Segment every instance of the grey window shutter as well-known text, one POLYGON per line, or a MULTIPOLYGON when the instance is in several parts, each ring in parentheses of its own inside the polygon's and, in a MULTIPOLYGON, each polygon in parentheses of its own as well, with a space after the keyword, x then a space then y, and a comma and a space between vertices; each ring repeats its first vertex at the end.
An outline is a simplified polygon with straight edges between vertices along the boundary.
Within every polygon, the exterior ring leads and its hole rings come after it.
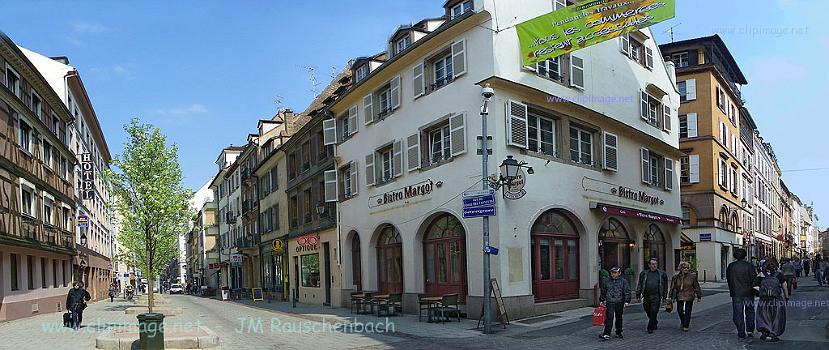
POLYGON ((665 159, 665 189, 670 190, 672 190, 673 186, 674 161, 672 159, 666 158, 665 159))
POLYGON ((349 127, 349 135, 353 135, 354 134, 358 131, 358 117, 357 119, 358 112, 358 108, 356 105, 349 108, 348 114, 348 118, 347 122, 349 127))
POLYGON ((653 49, 647 46, 645 46, 645 61, 646 67, 652 69, 654 65, 653 53, 653 49))
POLYGON ((570 58, 570 64, 571 68, 570 72, 571 74, 570 85, 576 87, 584 89, 584 62, 581 58, 571 55, 570 58))
POLYGON ((374 161, 375 155, 373 153, 366 156, 366 163, 365 167, 366 169, 365 173, 366 183, 367 186, 371 186, 375 184, 375 168, 374 161))
POLYGON ((402 147, 402 140, 398 140, 393 143, 393 173, 395 178, 401 176, 403 172, 402 166, 403 162, 402 147))
POLYGON ((325 202, 335 202, 338 200, 337 185, 337 170, 324 171, 324 178, 325 202))
POLYGON ((663 105, 663 129, 666 131, 670 132, 671 130, 671 122, 672 116, 671 109, 668 105, 663 105))
POLYGON ((643 90, 640 90, 640 101, 641 99, 640 108, 640 118, 646 121, 649 121, 649 104, 648 99, 649 95, 643 90))
POLYGON ((696 98, 696 80, 694 79, 690 79, 685 81, 686 83, 686 100, 688 101, 697 99, 696 98))
POLYGON ((392 109, 396 109, 400 107, 401 101, 401 76, 396 76, 390 81, 391 95, 392 109))
POLYGON ((628 34, 624 34, 620 36, 620 50, 625 56, 629 56, 630 54, 630 47, 629 38, 628 34))
POLYGON ((363 98, 364 112, 364 123, 367 125, 374 121, 375 114, 372 107, 373 103, 373 95, 369 94, 363 98))
POLYGON ((413 68, 413 92, 414 100, 421 96, 425 94, 425 85, 424 64, 420 63, 413 68))
POLYGON ((688 128, 688 136, 689 138, 698 136, 697 121, 697 114, 695 113, 689 113, 686 117, 688 128))
POLYGON ((508 136, 507 141, 507 145, 514 146, 526 149, 528 146, 528 136, 527 105, 509 99, 506 104, 506 109, 508 114, 507 123, 508 136))
POLYGON ((407 137, 407 166, 409 171, 413 171, 419 169, 421 165, 420 142, 420 136, 418 132, 413 135, 407 137))
POLYGON ((353 161, 351 164, 350 169, 350 179, 344 179, 344 181, 350 181, 350 184, 352 197, 358 194, 358 169, 359 169, 357 161, 353 161))
POLYGON ((642 178, 642 182, 649 184, 651 183, 650 172, 650 167, 649 160, 650 162, 649 150, 645 148, 641 148, 641 162, 642 178))
POLYGON ((466 40, 464 39, 453 43, 451 47, 452 53, 453 75, 456 78, 461 75, 466 73, 466 68, 467 64, 466 57, 466 40))
POLYGON ((465 117, 465 113, 461 113, 450 117, 450 147, 452 156, 456 156, 466 152, 466 140, 465 117))
POLYGON ((618 171, 618 137, 614 134, 607 132, 603 132, 604 144, 604 169, 614 171, 618 171))
POLYGON ((328 119, 323 121, 323 133, 324 145, 333 145, 337 143, 337 136, 336 129, 337 119, 328 119))
POLYGON ((699 183, 700 181, 699 157, 700 155, 689 155, 689 171, 690 183, 699 183))

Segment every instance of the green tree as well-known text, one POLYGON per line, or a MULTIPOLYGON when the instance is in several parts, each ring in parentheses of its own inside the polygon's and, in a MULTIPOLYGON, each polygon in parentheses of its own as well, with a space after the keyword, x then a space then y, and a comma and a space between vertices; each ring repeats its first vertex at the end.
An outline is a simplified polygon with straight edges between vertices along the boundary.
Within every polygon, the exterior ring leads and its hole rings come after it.
POLYGON ((112 187, 112 195, 114 207, 121 216, 121 232, 117 238, 127 251, 131 252, 130 263, 139 268, 148 279, 148 311, 153 312, 154 305, 153 286, 155 277, 159 275, 165 266, 176 258, 178 234, 188 229, 189 219, 193 216, 188 202, 194 193, 182 185, 182 173, 180 168, 176 144, 168 146, 166 138, 156 126, 141 123, 138 119, 133 119, 123 127, 128 135, 123 154, 114 158, 111 164, 112 170, 107 171, 106 176, 112 187))

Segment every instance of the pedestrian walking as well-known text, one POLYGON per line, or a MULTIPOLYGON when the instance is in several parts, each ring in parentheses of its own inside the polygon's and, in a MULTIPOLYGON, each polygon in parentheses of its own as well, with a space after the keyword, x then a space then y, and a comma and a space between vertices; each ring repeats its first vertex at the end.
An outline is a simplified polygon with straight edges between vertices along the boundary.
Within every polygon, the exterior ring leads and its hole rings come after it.
POLYGON ((757 328, 762 334, 760 339, 765 340, 769 338, 771 342, 776 342, 780 340, 778 337, 784 333, 786 325, 786 302, 789 298, 786 285, 787 283, 782 272, 778 271, 777 261, 773 259, 769 259, 764 267, 764 271, 758 274, 755 288, 759 293, 760 299, 757 305, 757 328))
POLYGON ((829 288, 829 257, 824 257, 820 265, 822 272, 822 280, 821 285, 826 284, 829 288))
POLYGON ((738 338, 744 339, 747 337, 753 337, 753 333, 755 329, 755 310, 754 289, 757 273, 753 265, 745 261, 746 255, 746 250, 741 248, 734 250, 733 256, 736 261, 729 264, 726 273, 730 296, 732 300, 732 307, 733 321, 737 329, 738 334, 738 338))
POLYGON ((695 297, 698 303, 701 301, 702 294, 696 273, 690 272, 690 267, 688 263, 683 261, 679 265, 679 272, 672 278, 670 292, 670 299, 676 300, 676 309, 681 322, 682 331, 687 332, 689 329, 691 315, 695 297))
POLYGON ((802 260, 802 264, 804 272, 804 277, 808 277, 810 273, 811 264, 811 260, 807 257, 802 260))
POLYGON ((784 259, 781 267, 781 271, 786 282, 787 286, 788 295, 791 295, 792 291, 793 281, 795 278, 796 270, 794 265, 790 259, 784 259))
POLYGON ((606 315, 604 331, 600 337, 605 340, 610 339, 610 334, 614 325, 615 318, 616 338, 623 338, 623 315, 624 307, 628 306, 631 300, 630 286, 626 279, 620 278, 622 270, 618 267, 612 267, 610 273, 610 278, 606 280, 602 288, 600 296, 600 304, 606 307, 606 315))
POLYGON ((803 269, 801 259, 792 259, 792 264, 794 265, 795 271, 795 278, 799 278, 803 275, 802 274, 803 269))
POLYGON ((73 288, 71 288, 67 295, 66 301, 66 305, 71 314, 72 323, 72 327, 74 330, 78 330, 82 323, 82 314, 87 305, 86 302, 91 300, 91 295, 83 288, 83 284, 76 280, 73 284, 73 288))
POLYGON ((812 263, 812 267, 814 271, 814 279, 820 281, 819 275, 821 275, 820 263, 822 259, 820 255, 818 254, 813 258, 812 263))
POLYGON ((118 288, 117 284, 113 282, 110 286, 109 291, 109 296, 111 300, 111 302, 114 302, 114 298, 117 293, 117 288, 118 288))
MULTIPOLYGON (((658 260, 655 258, 651 258, 648 263, 648 269, 641 272, 638 279, 637 290, 637 300, 641 300, 645 311, 649 319, 647 330, 649 334, 658 329, 658 322, 657 318, 660 308, 662 300, 666 298, 668 293, 668 281, 667 276, 664 271, 658 268, 658 260)), ((666 300, 670 303, 670 299, 666 300)))

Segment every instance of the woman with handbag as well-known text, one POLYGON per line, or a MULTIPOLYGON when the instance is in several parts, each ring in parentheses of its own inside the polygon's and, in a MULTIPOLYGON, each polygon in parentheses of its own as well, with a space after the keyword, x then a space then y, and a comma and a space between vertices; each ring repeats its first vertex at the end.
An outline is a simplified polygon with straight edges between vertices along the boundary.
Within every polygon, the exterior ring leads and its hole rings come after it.
POLYGON ((91 295, 83 288, 83 284, 76 280, 73 284, 73 288, 71 288, 67 295, 66 302, 67 307, 71 313, 72 327, 75 331, 80 328, 82 321, 82 315, 83 311, 87 306, 87 301, 91 300, 91 295))
POLYGON ((757 284, 754 288, 759 292, 759 297, 760 301, 757 305, 756 319, 756 327, 762 334, 760 339, 765 340, 770 337, 772 342, 780 341, 779 336, 784 333, 786 325, 786 301, 789 298, 787 286, 787 282, 782 272, 778 271, 778 265, 776 260, 772 258, 766 261, 763 272, 758 275, 757 284))
MULTIPOLYGON (((702 297, 700 285, 696 274, 690 272, 690 268, 688 262, 681 262, 679 265, 679 271, 672 279, 670 293, 671 296, 669 300, 675 300, 677 312, 681 322, 682 331, 687 332, 689 328, 692 310, 695 297, 698 303, 702 297)), ((669 313, 673 306, 669 304, 666 309, 669 313)))

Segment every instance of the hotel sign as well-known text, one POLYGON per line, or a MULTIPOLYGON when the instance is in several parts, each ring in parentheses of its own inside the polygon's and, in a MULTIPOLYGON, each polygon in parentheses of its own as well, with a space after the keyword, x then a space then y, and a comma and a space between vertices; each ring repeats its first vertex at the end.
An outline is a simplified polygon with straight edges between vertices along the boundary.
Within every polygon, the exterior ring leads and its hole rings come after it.
POLYGON ((430 179, 416 184, 393 190, 379 195, 373 196, 369 198, 369 207, 374 208, 419 197, 430 195, 434 191, 435 185, 430 179))
POLYGON ((80 163, 82 172, 81 173, 82 178, 81 189, 80 189, 83 200, 93 200, 95 196, 94 177, 94 165, 91 153, 82 153, 80 159, 80 163))
POLYGON ((517 25, 516 30, 519 39, 522 65, 527 66, 615 38, 632 31, 638 30, 675 17, 675 0, 594 0, 571 5, 550 13, 545 14, 517 25))

